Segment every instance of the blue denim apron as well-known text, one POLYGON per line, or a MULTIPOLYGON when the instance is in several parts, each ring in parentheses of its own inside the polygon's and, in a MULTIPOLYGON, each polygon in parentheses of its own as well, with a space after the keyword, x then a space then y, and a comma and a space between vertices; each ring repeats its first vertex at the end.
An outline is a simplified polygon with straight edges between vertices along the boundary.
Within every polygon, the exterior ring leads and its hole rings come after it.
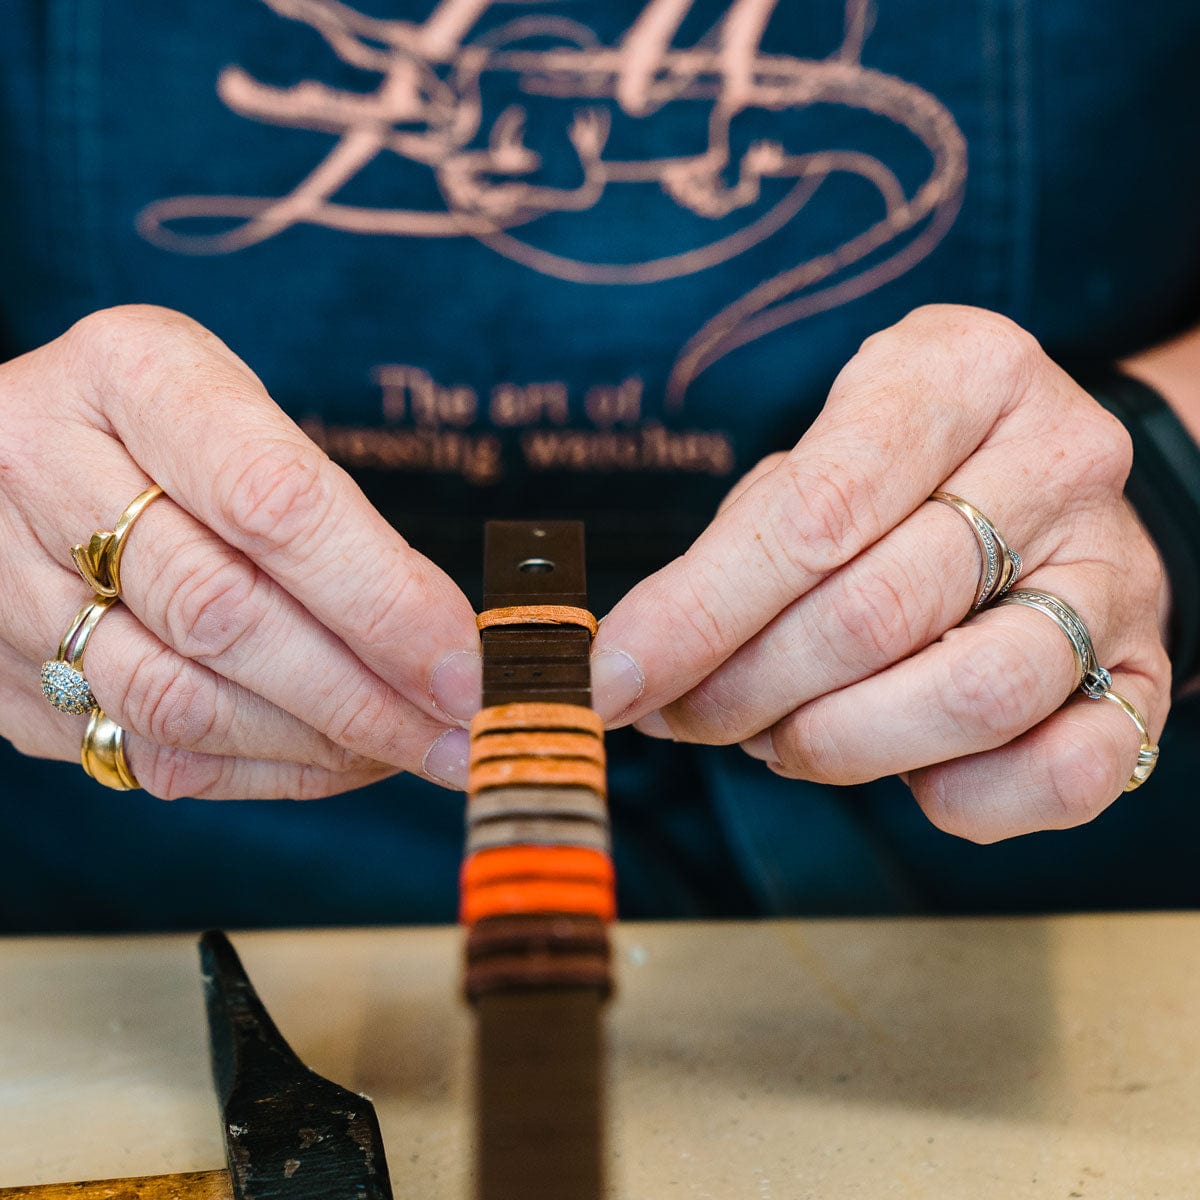
MULTIPOLYGON (((1053 355, 1120 355, 1194 321, 1200 309, 1200 158, 1195 149, 1200 11, 1194 4, 1005 0, 565 0, 527 5, 476 0, 210 0, 165 6, 93 0, 24 0, 9 7, 0 53, 0 343, 7 355, 44 343, 88 311, 148 301, 186 311, 225 339, 405 534, 477 595, 478 528, 486 515, 584 515, 591 531, 593 591, 599 611, 690 541, 740 472, 803 434, 836 372, 865 337, 921 303, 950 300, 1002 311, 1033 331, 1053 355)), ((1195 873, 1182 852, 1196 823, 1193 718, 1182 712, 1168 731, 1157 779, 1086 829, 976 848, 932 830, 896 781, 840 791, 779 780, 737 752, 654 744, 628 733, 614 739, 613 804, 626 915, 947 910, 1195 903, 1195 873)), ((308 805, 158 801, 103 792, 71 766, 27 762, 5 747, 0 759, 0 924, 26 929, 444 920, 453 914, 462 801, 410 778, 308 805)))

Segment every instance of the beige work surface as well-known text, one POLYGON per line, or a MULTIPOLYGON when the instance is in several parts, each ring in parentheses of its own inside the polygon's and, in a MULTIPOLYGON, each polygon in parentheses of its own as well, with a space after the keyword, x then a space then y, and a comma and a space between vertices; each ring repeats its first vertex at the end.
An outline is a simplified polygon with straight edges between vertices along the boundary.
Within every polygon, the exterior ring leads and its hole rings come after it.
MULTIPOLYGON (((613 1138, 612 1194, 625 1200, 839 1200, 843 1198, 1183 1198, 1200 1196, 1200 915, 1149 915, 989 921, 844 921, 624 926, 617 931, 620 994, 611 1011, 613 1138)), ((223 1163, 193 938, 0 940, 0 1185, 213 1168, 223 1163)), ((244 934, 234 939, 262 996, 296 1051, 319 1072, 375 1098, 398 1200, 469 1197, 469 1016, 457 999, 459 935, 451 930, 244 934)))

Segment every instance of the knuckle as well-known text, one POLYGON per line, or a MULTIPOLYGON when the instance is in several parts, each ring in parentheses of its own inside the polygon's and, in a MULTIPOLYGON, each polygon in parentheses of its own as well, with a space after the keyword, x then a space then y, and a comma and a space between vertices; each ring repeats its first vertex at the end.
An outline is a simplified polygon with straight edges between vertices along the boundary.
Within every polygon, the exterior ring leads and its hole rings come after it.
POLYGON ((785 484, 783 501, 771 525, 772 560, 777 570, 783 568, 793 577, 796 573, 824 575, 844 564, 857 552, 862 522, 858 511, 864 499, 862 480, 836 465, 827 464, 818 476, 811 468, 801 469, 791 463, 779 468, 784 472, 781 482, 785 484))
POLYGON ((413 621, 429 611, 430 598, 425 595, 420 580, 415 572, 404 570, 375 572, 368 585, 372 590, 372 595, 359 597, 350 607, 358 616, 357 633, 366 646, 383 649, 395 646, 411 634, 413 621))
POLYGON ((1095 493, 1121 493, 1134 461, 1131 436, 1118 419, 1089 399, 1085 408, 1073 418, 1069 431, 1073 460, 1077 473, 1077 485, 1095 493))
POLYGON ((800 709, 775 727, 771 744, 788 775, 815 782, 839 785, 862 782, 861 772, 855 771, 844 750, 820 703, 814 703, 800 709))
POLYGON ((150 304, 126 304, 95 310, 76 321, 63 336, 66 345, 83 358, 108 362, 125 360, 131 353, 135 354, 147 345, 158 347, 165 332, 183 333, 201 329, 197 322, 176 310, 150 304))
POLYGON ((982 845, 990 844, 1002 839, 1007 834, 992 829, 979 820, 971 805, 965 804, 960 790, 946 785, 945 774, 927 770, 913 774, 910 783, 914 797, 925 816, 934 827, 950 836, 982 845))
POLYGON ((215 690, 197 686, 197 673, 179 662, 175 655, 165 648, 149 651, 138 658, 128 676, 120 709, 130 729, 157 744, 166 747, 193 748, 204 743, 215 731, 219 716, 215 690))
POLYGON ((1037 665, 1028 654, 1009 642, 997 639, 977 645, 971 654, 951 656, 947 667, 943 698, 948 716, 965 732, 975 735, 981 732, 1001 742, 1009 739, 1030 724, 1042 688, 1037 665))
POLYGON ((687 646, 690 662, 701 661, 714 664, 723 660, 732 649, 729 634, 725 631, 731 626, 714 603, 717 589, 710 589, 701 579, 688 574, 681 582, 680 586, 664 599, 664 611, 661 628, 678 631, 680 643, 687 646))
POLYGON ((717 676, 709 676, 683 697, 664 707, 664 713, 673 734, 677 739, 697 742, 710 745, 727 745, 739 742, 757 730, 752 729, 747 718, 748 707, 745 696, 731 695, 729 687, 717 676))
POLYGON ((219 788, 226 770, 224 760, 193 754, 177 747, 155 746, 143 757, 132 760, 132 766, 143 789, 158 799, 205 798, 219 788))
POLYGON ((358 687, 353 694, 342 702, 330 716, 325 730, 326 736, 346 751, 360 759, 373 757, 385 740, 385 735, 395 733, 395 716, 391 711, 391 694, 382 683, 377 686, 358 687))
POLYGON ((902 571, 869 575, 864 579, 838 582, 831 598, 829 648, 845 665, 853 669, 877 668, 883 664, 893 662, 927 639, 917 627, 907 608, 907 600, 915 591, 905 586, 902 571))
POLYGON ((337 776, 321 766, 309 764, 302 764, 296 767, 294 776, 286 788, 288 798, 300 801, 319 799, 343 789, 344 785, 337 776))
POLYGON ((1045 770, 1051 808, 1047 824, 1053 828, 1071 828, 1091 821, 1119 795, 1132 769, 1132 763, 1116 737, 1070 739, 1057 746, 1045 770))
POLYGON ((241 446, 217 471, 214 480, 214 507, 220 519, 261 551, 301 562, 317 543, 334 500, 325 464, 316 449, 285 438, 262 441, 248 458, 241 446))
POLYGON ((174 646, 180 654, 192 659, 211 662, 227 657, 244 638, 261 624, 264 614, 258 600, 261 578, 253 568, 231 556, 213 556, 210 551, 205 557, 186 567, 174 585, 163 590, 164 623, 174 646))

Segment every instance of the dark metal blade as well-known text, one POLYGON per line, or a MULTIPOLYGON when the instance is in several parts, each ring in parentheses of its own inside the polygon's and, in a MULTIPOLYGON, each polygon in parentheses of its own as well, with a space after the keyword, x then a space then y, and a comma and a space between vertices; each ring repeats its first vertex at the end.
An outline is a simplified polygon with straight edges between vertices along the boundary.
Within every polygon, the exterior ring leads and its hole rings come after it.
POLYGON ((199 946, 207 1010, 214 1081, 221 1109, 228 1166, 236 1200, 391 1200, 392 1194, 378 1121, 371 1101, 322 1077, 304 1065, 282 1037, 259 998, 227 936, 217 930, 202 935, 199 946))

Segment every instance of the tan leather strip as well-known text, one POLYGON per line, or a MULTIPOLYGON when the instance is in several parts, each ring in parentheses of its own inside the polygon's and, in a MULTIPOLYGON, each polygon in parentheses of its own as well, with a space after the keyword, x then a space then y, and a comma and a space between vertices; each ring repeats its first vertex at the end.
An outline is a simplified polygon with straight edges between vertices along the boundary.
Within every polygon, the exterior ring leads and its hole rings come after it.
POLYGON ((470 731, 472 738, 495 732, 511 732, 534 730, 588 733, 602 739, 604 730, 602 719, 593 711, 580 705, 537 702, 497 705, 486 708, 476 715, 471 724, 470 731))
POLYGON ((541 759, 523 758, 482 762, 470 770, 468 778, 468 791, 472 794, 485 789, 516 784, 542 784, 560 786, 580 786, 589 788, 606 797, 606 774, 603 766, 582 759, 541 759))
POLYGON ((477 628, 481 631, 493 626, 518 625, 530 624, 537 625, 575 625, 587 629, 593 638, 598 631, 598 622, 592 613, 586 609, 563 605, 523 605, 519 606, 492 608, 479 613, 476 618, 477 628))
POLYGON ((583 818, 606 823, 608 818, 606 804, 603 797, 587 787, 518 786, 488 788, 471 796, 466 811, 468 824, 499 818, 528 817, 550 817, 583 818))
POLYGON ((605 761, 604 746, 600 739, 590 734, 536 731, 511 733, 497 732, 479 736, 471 740, 469 762, 471 766, 487 760, 522 757, 583 759, 603 765, 605 761))
POLYGON ((488 849, 519 845, 581 847, 608 853, 611 845, 607 826, 590 819, 553 817, 549 818, 521 818, 493 820, 472 825, 467 836, 466 850, 468 854, 488 849))

